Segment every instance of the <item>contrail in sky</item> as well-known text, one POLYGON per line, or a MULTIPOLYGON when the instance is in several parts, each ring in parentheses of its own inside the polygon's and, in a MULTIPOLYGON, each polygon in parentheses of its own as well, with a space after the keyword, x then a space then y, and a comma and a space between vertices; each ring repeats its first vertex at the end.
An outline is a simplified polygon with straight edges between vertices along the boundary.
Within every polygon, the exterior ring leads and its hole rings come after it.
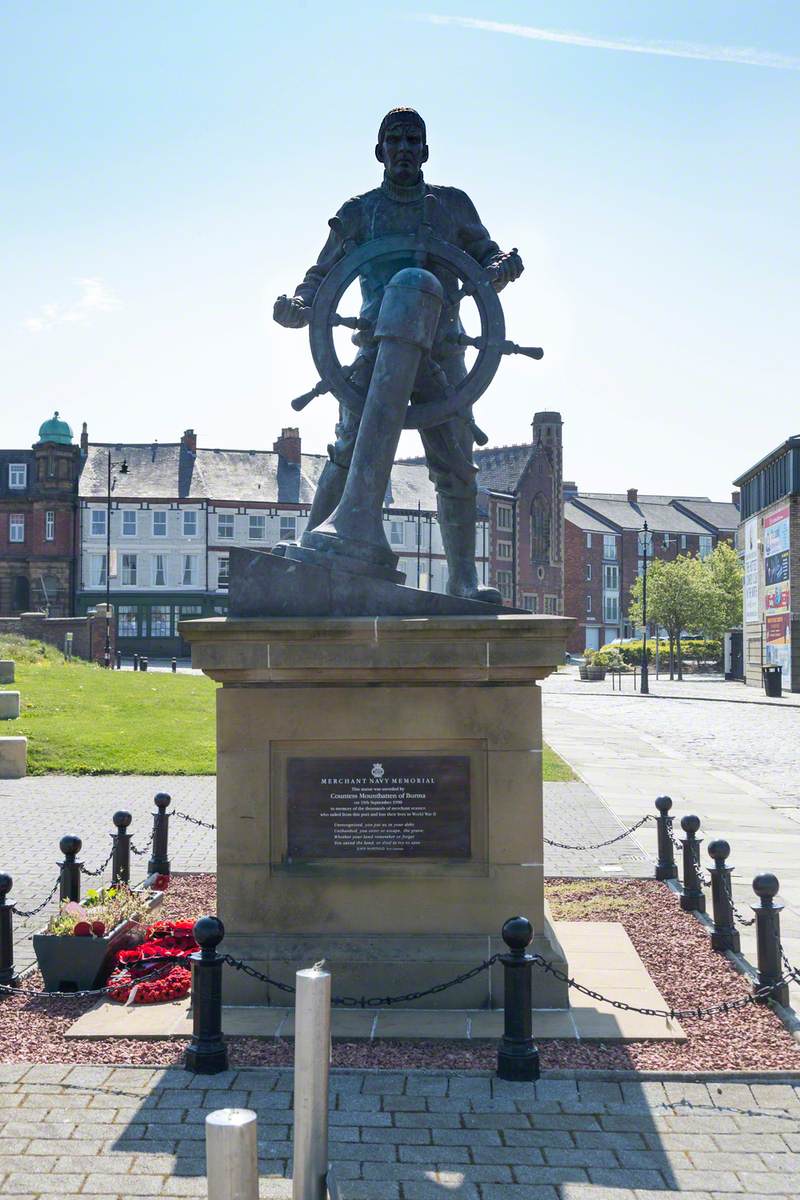
POLYGON ((519 38, 592 48, 688 59, 738 64, 786 70, 800 70, 800 58, 744 47, 706 45, 701 43, 681 42, 643 41, 619 37, 602 37, 574 32, 553 30, 524 25, 503 23, 491 20, 467 17, 424 14, 420 19, 436 25, 452 25, 486 32, 508 34, 519 38))

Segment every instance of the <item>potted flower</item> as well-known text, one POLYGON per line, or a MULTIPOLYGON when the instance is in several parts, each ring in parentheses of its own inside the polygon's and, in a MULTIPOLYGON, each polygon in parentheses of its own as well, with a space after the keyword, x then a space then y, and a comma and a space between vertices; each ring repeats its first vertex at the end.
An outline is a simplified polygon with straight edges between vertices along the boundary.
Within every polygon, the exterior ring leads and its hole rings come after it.
POLYGON ((145 893, 132 891, 123 884, 115 888, 89 889, 82 903, 63 900, 57 913, 52 916, 45 930, 33 935, 33 946, 46 991, 80 991, 102 986, 118 950, 134 944, 136 939, 135 928, 147 911, 149 896, 145 893))
POLYGON ((607 652, 598 650, 596 651, 589 650, 585 651, 586 665, 580 672, 580 677, 585 681, 595 682, 604 680, 606 671, 609 665, 607 652))

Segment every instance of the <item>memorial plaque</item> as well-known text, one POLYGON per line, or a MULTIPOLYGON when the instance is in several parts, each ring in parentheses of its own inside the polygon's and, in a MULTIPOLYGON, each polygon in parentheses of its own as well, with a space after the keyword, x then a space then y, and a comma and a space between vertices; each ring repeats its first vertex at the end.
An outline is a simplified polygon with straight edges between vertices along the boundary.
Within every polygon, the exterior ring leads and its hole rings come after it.
POLYGON ((395 858, 428 857, 463 859, 470 858, 470 759, 466 756, 418 755, 411 757, 353 758, 289 758, 287 764, 287 859, 350 858, 395 858))

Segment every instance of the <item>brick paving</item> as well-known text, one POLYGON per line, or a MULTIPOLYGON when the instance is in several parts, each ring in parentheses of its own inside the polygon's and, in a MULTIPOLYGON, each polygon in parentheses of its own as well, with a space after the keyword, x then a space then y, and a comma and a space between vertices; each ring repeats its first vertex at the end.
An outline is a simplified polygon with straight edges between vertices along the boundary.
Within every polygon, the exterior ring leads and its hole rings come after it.
MULTIPOLYGON (((331 1079, 330 1156, 344 1200, 662 1200, 678 1195, 703 1200, 732 1196, 800 1197, 800 1084, 794 1082, 746 1083, 657 1081, 638 1082, 543 1080, 535 1085, 503 1083, 484 1073, 333 1071, 331 1079)), ((207 1113, 221 1107, 247 1107, 258 1113, 260 1196, 271 1200, 291 1198, 292 1077, 290 1071, 256 1068, 209 1077, 193 1076, 182 1070, 108 1067, 0 1065, 0 1195, 31 1200, 55 1196, 68 1200, 89 1196, 120 1200, 135 1196, 205 1196, 204 1120, 207 1113)))

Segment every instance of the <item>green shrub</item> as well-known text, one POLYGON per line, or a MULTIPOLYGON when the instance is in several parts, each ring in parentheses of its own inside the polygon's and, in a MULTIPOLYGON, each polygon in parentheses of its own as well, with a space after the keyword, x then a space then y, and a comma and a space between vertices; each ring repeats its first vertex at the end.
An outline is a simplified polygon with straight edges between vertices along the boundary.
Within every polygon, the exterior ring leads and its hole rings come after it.
MULTIPOLYGON (((722 658, 722 643, 717 639, 686 638, 681 641, 682 658, 684 662, 720 662, 722 658)), ((644 642, 640 639, 619 645, 608 644, 595 654, 617 653, 624 664, 631 666, 641 666, 644 642)), ((660 639, 660 655, 662 664, 668 661, 669 649, 669 640, 660 639)), ((655 662, 656 639, 648 639, 648 663, 655 662)))
POLYGON ((25 663, 35 665, 62 665, 65 661, 63 653, 54 646, 35 639, 30 639, 14 634, 6 634, 0 633, 0 659, 12 659, 19 664, 25 663))

